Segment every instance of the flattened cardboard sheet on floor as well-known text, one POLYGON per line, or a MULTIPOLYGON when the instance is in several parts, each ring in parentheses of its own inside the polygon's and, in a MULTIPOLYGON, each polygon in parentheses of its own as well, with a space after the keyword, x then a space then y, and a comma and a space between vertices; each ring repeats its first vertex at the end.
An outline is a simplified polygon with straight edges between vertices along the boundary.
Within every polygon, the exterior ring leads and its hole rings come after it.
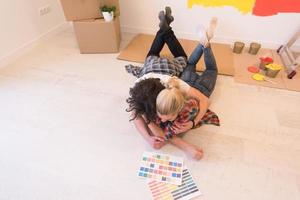
POLYGON ((235 71, 234 78, 236 82, 254 85, 258 85, 268 87, 283 89, 291 90, 296 91, 300 91, 300 71, 299 67, 297 70, 297 74, 292 78, 294 79, 288 79, 285 70, 283 69, 279 72, 275 78, 271 78, 265 77, 276 83, 272 83, 267 81, 259 81, 253 80, 252 76, 253 74, 248 71, 246 67, 253 66, 259 66, 260 62, 259 58, 265 56, 272 57, 274 61, 274 63, 281 64, 282 64, 282 62, 279 55, 277 54, 276 50, 266 49, 260 49, 257 55, 252 55, 248 53, 247 54, 247 49, 243 49, 245 50, 240 54, 234 54, 234 61, 235 71))
MULTIPOLYGON (((154 35, 144 34, 140 34, 136 35, 124 50, 122 50, 118 57, 118 59, 130 61, 134 62, 143 63, 152 43, 153 39, 154 39, 154 35)), ((212 43, 212 48, 215 56, 219 71, 219 74, 228 75, 234 75, 233 54, 230 45, 216 43, 212 43)), ((188 56, 190 55, 199 42, 191 40, 183 39, 179 39, 179 40, 188 56)), ((173 57, 166 44, 161 52, 161 56, 173 57)), ((197 66, 197 71, 203 71, 205 68, 203 56, 197 66)))

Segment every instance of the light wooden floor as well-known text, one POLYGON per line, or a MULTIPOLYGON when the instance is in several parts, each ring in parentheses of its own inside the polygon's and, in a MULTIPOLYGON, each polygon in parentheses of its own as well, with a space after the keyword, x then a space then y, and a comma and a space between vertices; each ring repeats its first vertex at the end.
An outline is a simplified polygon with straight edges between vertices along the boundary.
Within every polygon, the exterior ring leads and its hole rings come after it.
MULTIPOLYGON (((127 106, 125 101, 128 96, 128 91, 135 79, 126 73, 123 67, 127 62, 116 59, 117 54, 87 55, 79 55, 73 32, 70 28, 36 47, 17 61, 0 70, 0 198, 4 200, 62 199, 66 200, 131 199, 151 199, 150 193, 144 180, 139 179, 136 175, 140 157, 145 150, 153 151, 136 131, 132 123, 128 122, 129 114, 125 112, 127 106)), ((178 149, 170 145, 165 146, 160 152, 184 157, 188 167, 203 194, 200 200, 240 199, 245 200, 296 200, 300 199, 300 93, 289 91, 235 83, 232 77, 220 75, 212 99, 211 109, 217 113, 221 120, 221 127, 205 126, 189 132, 184 138, 204 148, 205 154, 203 160, 195 162, 178 149)), ((125 35, 123 46, 128 42, 125 35)))

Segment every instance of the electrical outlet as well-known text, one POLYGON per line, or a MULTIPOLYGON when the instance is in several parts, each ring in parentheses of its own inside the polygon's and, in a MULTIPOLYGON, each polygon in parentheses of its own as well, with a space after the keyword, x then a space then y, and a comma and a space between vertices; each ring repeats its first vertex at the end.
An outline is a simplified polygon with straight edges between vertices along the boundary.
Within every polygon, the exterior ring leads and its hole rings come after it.
POLYGON ((50 5, 47 5, 43 7, 40 7, 38 11, 39 11, 39 15, 42 16, 47 14, 52 11, 51 10, 51 9, 50 5))

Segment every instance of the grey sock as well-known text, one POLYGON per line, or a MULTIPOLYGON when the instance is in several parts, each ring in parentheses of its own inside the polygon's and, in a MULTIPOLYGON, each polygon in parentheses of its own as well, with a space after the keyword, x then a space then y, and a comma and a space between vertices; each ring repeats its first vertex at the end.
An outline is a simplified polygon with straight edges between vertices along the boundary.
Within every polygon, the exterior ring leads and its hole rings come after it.
POLYGON ((168 6, 166 6, 165 9, 165 17, 168 25, 172 24, 170 23, 174 21, 174 17, 170 14, 172 14, 171 8, 168 6))
POLYGON ((167 30, 169 27, 168 22, 167 24, 166 17, 164 11, 160 11, 158 17, 160 21, 159 26, 162 30, 167 30))

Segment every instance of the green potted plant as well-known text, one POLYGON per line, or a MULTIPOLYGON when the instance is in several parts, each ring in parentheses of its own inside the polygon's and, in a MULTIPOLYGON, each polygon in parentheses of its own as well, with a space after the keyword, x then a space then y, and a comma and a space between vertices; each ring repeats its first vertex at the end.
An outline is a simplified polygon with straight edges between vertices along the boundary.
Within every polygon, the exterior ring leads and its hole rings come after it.
POLYGON ((116 7, 114 6, 109 6, 105 5, 100 8, 100 9, 105 20, 105 21, 109 21, 108 22, 113 20, 114 16, 114 14, 116 11, 116 7))

